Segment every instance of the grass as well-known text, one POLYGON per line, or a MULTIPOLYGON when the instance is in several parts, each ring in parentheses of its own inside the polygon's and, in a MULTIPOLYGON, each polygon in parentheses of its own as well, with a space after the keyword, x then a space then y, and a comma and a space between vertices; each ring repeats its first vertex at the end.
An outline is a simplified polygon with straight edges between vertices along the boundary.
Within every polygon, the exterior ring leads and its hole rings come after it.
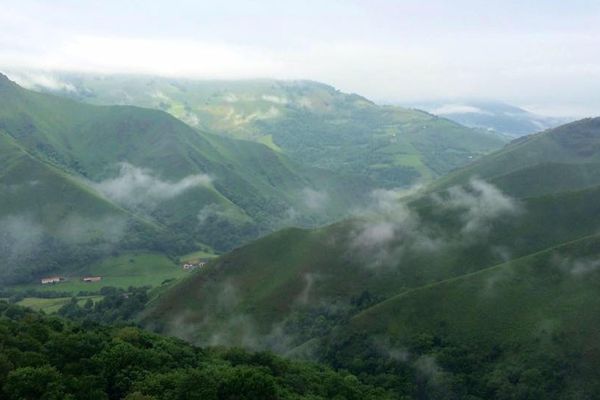
MULTIPOLYGON (((57 298, 39 298, 27 297, 17 303, 19 305, 31 308, 37 311, 43 311, 47 313, 54 313, 58 311, 63 305, 67 304, 71 301, 71 297, 57 298)), ((83 297, 78 297, 78 304, 82 306, 90 299, 95 303, 101 300, 104 296, 87 296, 83 297)))
POLYGON ((183 262, 190 262, 194 263, 198 262, 202 260, 211 259, 218 257, 218 255, 210 252, 204 251, 195 251, 197 252, 190 253, 179 257, 182 263, 183 262))
POLYGON ((110 257, 91 265, 84 270, 78 271, 77 275, 66 276, 68 281, 50 286, 35 284, 20 285, 13 287, 21 290, 32 289, 43 291, 52 291, 69 292, 75 294, 81 291, 97 292, 103 287, 109 286, 121 288, 148 286, 153 287, 159 287, 167 280, 177 280, 189 274, 167 257, 157 253, 130 253, 114 257, 110 257), (86 275, 102 276, 102 280, 98 282, 82 282, 81 277, 86 275))

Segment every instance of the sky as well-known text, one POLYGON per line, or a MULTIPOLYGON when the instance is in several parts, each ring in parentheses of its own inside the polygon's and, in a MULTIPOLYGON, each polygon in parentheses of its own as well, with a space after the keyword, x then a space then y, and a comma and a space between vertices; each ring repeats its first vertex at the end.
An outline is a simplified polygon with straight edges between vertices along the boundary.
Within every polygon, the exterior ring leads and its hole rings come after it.
POLYGON ((600 116, 600 0, 594 0, 486 0, 332 0, 196 1, 56 0, 50 1, 0 0, 0 69, 33 69, 111 73, 139 73, 181 77, 230 79, 251 78, 310 79, 328 83, 346 92, 355 92, 379 102, 407 104, 440 99, 482 98, 505 101, 549 116, 600 116))

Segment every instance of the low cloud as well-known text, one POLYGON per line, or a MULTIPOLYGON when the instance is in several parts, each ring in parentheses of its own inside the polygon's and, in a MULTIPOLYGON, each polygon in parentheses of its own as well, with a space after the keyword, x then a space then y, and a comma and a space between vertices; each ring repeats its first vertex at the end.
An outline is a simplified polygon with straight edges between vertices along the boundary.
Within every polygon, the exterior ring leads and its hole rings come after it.
POLYGON ((351 251, 369 260, 369 265, 379 266, 387 264, 393 259, 398 259, 405 251, 416 250, 436 251, 443 244, 422 222, 418 214, 410 209, 402 200, 407 192, 403 190, 388 190, 380 189, 372 192, 371 197, 371 206, 364 212, 364 216, 358 219, 352 232, 350 241, 351 251))
POLYGON ((21 86, 28 89, 35 90, 44 89, 54 91, 59 91, 76 92, 77 90, 73 84, 64 81, 48 73, 34 72, 28 73, 8 73, 9 78, 21 86))
POLYGON ((26 215, 8 215, 0 219, 0 248, 3 259, 10 263, 25 257, 27 258, 33 256, 37 253, 37 249, 44 236, 44 229, 33 217, 26 215))
POLYGON ((445 196, 435 196, 434 199, 439 206, 446 209, 459 211, 464 224, 462 230, 464 234, 484 233, 489 230, 491 222, 500 217, 514 215, 521 211, 519 204, 512 198, 506 195, 493 185, 479 179, 471 179, 466 187, 456 186, 448 189, 445 196))
POLYGON ((477 107, 472 106, 468 105, 458 104, 447 104, 430 111, 433 114, 442 116, 446 115, 461 114, 465 114, 469 113, 476 114, 492 115, 492 113, 483 110, 477 107))
POLYGON ((309 210, 314 211, 323 211, 327 207, 330 200, 329 194, 325 191, 319 191, 309 188, 304 188, 301 192, 301 197, 304 204, 309 210))
POLYGON ((109 179, 96 183, 92 183, 93 187, 115 202, 131 207, 154 205, 162 201, 176 197, 188 190, 195 187, 208 186, 212 183, 212 178, 205 174, 190 175, 178 181, 172 182, 163 180, 156 176, 150 169, 137 167, 125 162, 120 164, 120 171, 117 177, 109 179))
POLYGON ((263 95, 261 96, 262 100, 276 104, 284 105, 288 103, 288 102, 287 98, 283 96, 269 95, 263 95))
POLYGON ((554 264, 558 266, 559 269, 575 277, 580 277, 585 276, 600 269, 600 258, 596 257, 582 258, 576 258, 576 259, 555 255, 553 259, 554 264))
MULTIPOLYGON (((520 205, 512 198, 504 194, 497 187, 478 179, 473 179, 463 187, 455 186, 440 194, 436 194, 431 197, 438 213, 455 213, 461 223, 456 232, 440 226, 435 218, 424 219, 403 200, 408 194, 413 194, 414 190, 409 191, 389 190, 376 190, 371 195, 371 207, 362 211, 362 217, 357 218, 350 239, 350 250, 375 266, 387 265, 394 261, 397 262, 407 252, 437 252, 449 246, 464 246, 473 240, 489 233, 493 222, 499 218, 516 215, 522 211, 520 205)), ((511 257, 508 249, 493 248, 495 252, 501 251, 500 258, 511 257)))

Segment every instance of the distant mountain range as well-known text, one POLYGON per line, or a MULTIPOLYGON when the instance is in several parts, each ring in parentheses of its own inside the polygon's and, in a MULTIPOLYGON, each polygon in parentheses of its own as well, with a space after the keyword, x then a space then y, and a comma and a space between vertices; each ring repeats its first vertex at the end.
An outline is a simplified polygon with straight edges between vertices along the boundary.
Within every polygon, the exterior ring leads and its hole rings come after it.
POLYGON ((513 137, 519 137, 538 132, 564 124, 575 119, 548 117, 535 114, 518 107, 495 101, 471 100, 446 101, 441 101, 422 103, 411 105, 416 108, 424 110, 441 117, 447 118, 468 127, 483 129, 513 137))

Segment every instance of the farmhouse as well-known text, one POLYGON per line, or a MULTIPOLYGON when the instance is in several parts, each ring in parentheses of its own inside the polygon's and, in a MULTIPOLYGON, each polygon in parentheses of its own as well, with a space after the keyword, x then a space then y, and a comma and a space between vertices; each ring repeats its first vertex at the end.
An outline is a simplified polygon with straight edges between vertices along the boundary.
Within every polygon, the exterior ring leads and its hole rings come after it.
POLYGON ((61 278, 63 277, 55 276, 51 276, 53 277, 46 277, 41 279, 41 283, 42 285, 58 283, 65 279, 61 278))
POLYGON ((183 269, 187 271, 202 267, 207 263, 203 261, 196 264, 190 263, 184 263, 183 265, 183 269))
POLYGON ((83 283, 84 282, 98 282, 102 280, 102 277, 100 276, 86 276, 82 278, 83 283))

